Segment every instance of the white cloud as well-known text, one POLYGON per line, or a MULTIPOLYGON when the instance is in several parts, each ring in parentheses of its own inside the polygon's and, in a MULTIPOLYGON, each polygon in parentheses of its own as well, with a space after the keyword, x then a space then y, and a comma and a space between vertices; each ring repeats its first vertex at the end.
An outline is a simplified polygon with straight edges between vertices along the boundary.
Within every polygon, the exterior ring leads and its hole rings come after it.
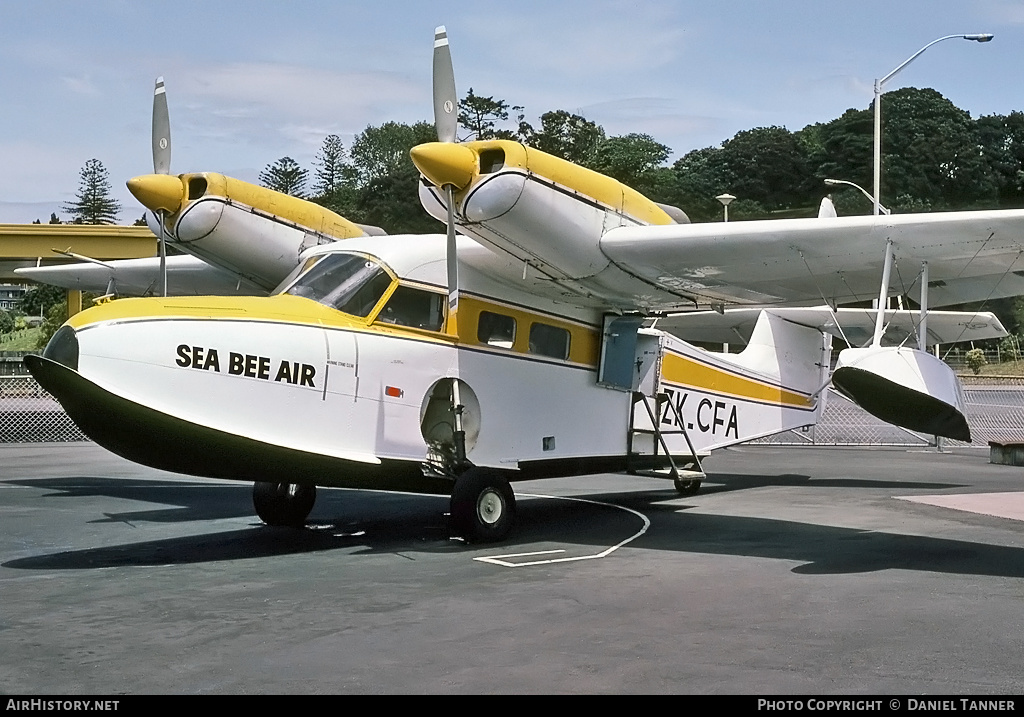
POLYGON ((188 72, 179 80, 180 90, 167 86, 170 99, 178 92, 189 101, 200 97, 208 105, 207 109, 222 116, 251 117, 259 113, 259 107, 292 118, 332 118, 332 123, 365 127, 367 118, 396 105, 421 104, 429 110, 429 89, 398 73, 380 72, 341 72, 269 63, 235 63, 188 72))

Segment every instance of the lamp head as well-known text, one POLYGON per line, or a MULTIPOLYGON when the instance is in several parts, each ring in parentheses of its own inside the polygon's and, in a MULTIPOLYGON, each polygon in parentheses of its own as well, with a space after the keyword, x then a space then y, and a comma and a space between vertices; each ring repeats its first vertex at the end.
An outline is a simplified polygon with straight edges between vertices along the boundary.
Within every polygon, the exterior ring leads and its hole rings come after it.
POLYGON ((972 34, 964 35, 963 39, 976 41, 979 42, 989 42, 994 38, 994 34, 989 34, 972 34))

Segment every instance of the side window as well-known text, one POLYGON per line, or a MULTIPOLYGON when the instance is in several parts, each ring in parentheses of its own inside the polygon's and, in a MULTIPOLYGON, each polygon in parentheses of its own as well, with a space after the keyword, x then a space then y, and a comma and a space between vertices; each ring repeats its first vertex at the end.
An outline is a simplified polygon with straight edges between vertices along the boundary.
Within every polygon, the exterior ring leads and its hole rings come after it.
POLYGON ((570 345, 570 334, 568 330, 540 323, 533 323, 530 328, 529 341, 529 352, 535 354, 564 360, 568 358, 570 345))
POLYGON ((341 297, 334 303, 335 307, 344 312, 359 317, 366 317, 391 285, 391 277, 379 268, 375 274, 352 294, 345 297, 341 297))
POLYGON ((510 349, 514 343, 516 330, 516 320, 512 317, 481 310, 479 317, 477 336, 480 343, 510 349))
POLYGON ((444 318, 443 311, 446 295, 400 285, 391 296, 375 320, 379 322, 436 331, 440 331, 444 318))

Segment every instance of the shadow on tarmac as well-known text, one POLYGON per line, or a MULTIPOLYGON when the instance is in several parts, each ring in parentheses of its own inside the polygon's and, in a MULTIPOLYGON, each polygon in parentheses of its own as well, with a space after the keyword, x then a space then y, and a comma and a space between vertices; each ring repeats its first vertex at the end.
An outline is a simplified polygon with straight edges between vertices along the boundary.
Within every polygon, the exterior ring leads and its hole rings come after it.
MULTIPOLYGON (((3 567, 32 570, 94 569, 122 566, 151 566, 198 563, 339 550, 354 560, 363 554, 404 553, 507 553, 537 549, 537 544, 557 543, 604 548, 635 532, 640 524, 636 515, 607 506, 560 499, 520 497, 516 529, 510 539, 499 545, 468 546, 450 536, 446 518, 447 497, 323 489, 306 529, 270 528, 259 523, 252 512, 249 486, 83 478, 21 481, 19 485, 52 488, 62 497, 104 496, 168 504, 175 508, 109 514, 105 520, 128 522, 181 522, 253 516, 250 528, 25 557, 3 563, 3 567)), ((861 573, 892 569, 1024 578, 1024 549, 933 537, 846 528, 770 518, 700 514, 670 489, 566 496, 610 503, 640 511, 652 518, 652 528, 629 548, 763 558, 802 563, 791 571, 807 575, 861 573)), ((714 474, 708 493, 775 485, 913 490, 954 489, 958 484, 868 480, 814 480, 802 475, 761 476, 714 474)), ((517 484, 521 494, 529 493, 529 484, 517 484)))

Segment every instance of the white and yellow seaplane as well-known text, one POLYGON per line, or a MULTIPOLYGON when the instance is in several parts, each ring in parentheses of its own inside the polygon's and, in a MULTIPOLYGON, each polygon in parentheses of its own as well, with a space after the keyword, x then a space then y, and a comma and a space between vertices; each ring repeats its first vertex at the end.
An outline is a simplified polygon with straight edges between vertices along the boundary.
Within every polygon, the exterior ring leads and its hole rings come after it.
POLYGON ((31 280, 77 290, 121 296, 170 295, 267 295, 293 270, 302 251, 310 247, 353 237, 384 234, 378 227, 357 224, 316 203, 211 171, 170 175, 171 148, 169 112, 163 77, 156 79, 153 104, 152 143, 154 173, 133 178, 126 183, 130 191, 146 208, 147 225, 160 240, 160 258, 105 261, 88 260, 65 264, 17 269, 16 273, 31 280), (186 254, 167 256, 168 243, 186 254))
POLYGON ((270 297, 147 298, 110 301, 73 317, 55 335, 42 356, 25 358, 30 370, 89 436, 118 455, 154 467, 214 478, 253 481, 256 512, 270 525, 303 525, 319 486, 450 494, 452 529, 470 541, 497 541, 507 536, 515 517, 514 481, 606 471, 659 470, 683 495, 697 491, 703 476, 700 459, 715 449, 817 422, 824 406, 833 337, 851 326, 870 338, 868 346, 844 350, 832 382, 843 392, 887 420, 930 434, 969 439, 956 376, 926 349, 933 343, 1006 334, 993 315, 929 312, 928 305, 1024 293, 1018 262, 1024 247, 1024 211, 1002 211, 692 224, 614 180, 509 140, 456 143, 456 94, 446 33, 438 28, 434 49, 435 117, 440 141, 414 148, 424 206, 447 223, 447 235, 360 237, 309 248, 270 297), (885 311, 894 258, 917 265, 922 311, 885 311), (728 335, 747 343, 740 353, 707 352, 691 342, 728 335), (882 308, 874 315, 832 307, 877 296, 882 308), (884 345, 889 321, 918 347, 884 345))

